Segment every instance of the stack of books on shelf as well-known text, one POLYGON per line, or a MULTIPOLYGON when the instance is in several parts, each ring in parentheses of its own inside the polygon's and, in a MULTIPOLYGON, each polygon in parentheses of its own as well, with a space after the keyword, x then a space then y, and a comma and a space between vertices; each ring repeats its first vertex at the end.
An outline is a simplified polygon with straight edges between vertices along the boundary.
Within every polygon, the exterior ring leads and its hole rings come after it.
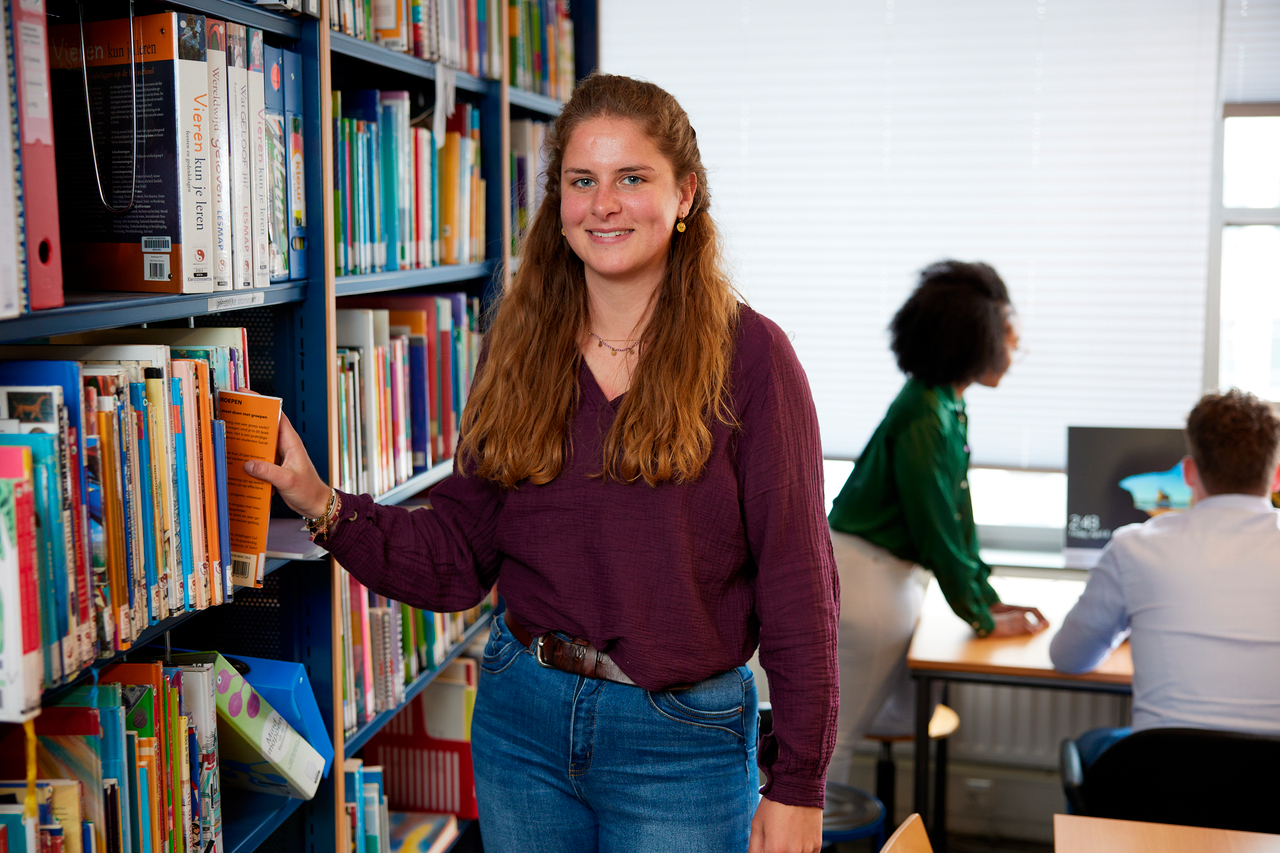
POLYGON ((413 120, 410 114, 410 94, 406 91, 355 90, 333 93, 335 156, 335 273, 341 276, 477 262, 485 257, 485 182, 480 176, 480 111, 462 102, 447 120, 443 141, 433 138, 430 115, 413 120))
POLYGON ((31 311, 64 305, 61 249, 52 123, 50 118, 49 65, 44 53, 47 27, 43 0, 6 1, 0 4, 0 36, 4 49, 0 54, 0 68, 4 73, 4 96, 0 98, 0 124, 9 136, 0 148, 0 320, 16 317, 31 311))
POLYGON ((36 816, 26 818, 19 808, 0 807, 11 851, 97 853, 199 853, 224 849, 222 788, 236 788, 308 799, 314 795, 327 758, 298 733, 292 720, 286 720, 217 652, 176 655, 172 666, 159 662, 120 663, 102 667, 94 684, 66 689, 34 720, 35 766, 27 766, 27 734, 19 725, 0 729, 0 793, 22 804, 29 777, 35 777, 36 816))
POLYGON ((500 77, 502 56, 500 15, 507 10, 507 0, 330 0, 330 25, 333 30, 380 45, 388 49, 446 65, 478 77, 496 79, 500 77))
POLYGON ((451 813, 391 811, 385 769, 377 765, 367 765, 359 758, 347 759, 344 765, 345 802, 349 844, 346 853, 366 853, 370 851, 391 851, 395 853, 437 853, 448 850, 459 832, 457 816, 451 813))
POLYGON ((573 23, 570 16, 570 0, 509 0, 509 43, 508 56, 511 85, 524 90, 548 96, 560 101, 567 101, 576 82, 573 23))
POLYGON ((546 166, 544 143, 550 127, 550 123, 525 119, 513 119, 510 123, 510 150, 509 169, 511 192, 512 254, 517 256, 524 237, 545 194, 544 184, 542 178, 546 166))
POLYGON ((298 53, 265 45, 259 29, 191 13, 169 11, 134 18, 135 61, 129 61, 129 18, 85 22, 83 57, 79 24, 56 25, 48 30, 53 123, 57 136, 57 205, 64 213, 61 230, 66 273, 87 288, 175 293, 211 293, 307 278, 303 135, 302 64, 298 53), (86 114, 86 84, 91 107, 86 114))
POLYGON ((480 352, 479 299, 462 293, 342 298, 337 313, 338 416, 340 457, 335 482, 343 491, 379 495, 455 455, 458 428, 480 352))
POLYGON ((436 670, 465 632, 482 614, 492 609, 497 594, 492 593, 479 605, 461 613, 438 613, 417 609, 373 593, 345 572, 346 584, 343 589, 342 622, 344 658, 342 664, 344 725, 348 734, 355 731, 381 713, 396 709, 404 702, 407 686, 423 674, 436 670))
POLYGON ((5 614, 0 660, 0 721, 20 721, 38 712, 42 689, 65 684, 96 660, 134 647, 148 628, 182 612, 206 609, 231 598, 234 584, 261 585, 270 488, 242 473, 245 458, 273 458, 280 400, 241 392, 248 390, 246 331, 238 328, 113 330, 56 338, 48 345, 0 346, 0 604, 5 614))

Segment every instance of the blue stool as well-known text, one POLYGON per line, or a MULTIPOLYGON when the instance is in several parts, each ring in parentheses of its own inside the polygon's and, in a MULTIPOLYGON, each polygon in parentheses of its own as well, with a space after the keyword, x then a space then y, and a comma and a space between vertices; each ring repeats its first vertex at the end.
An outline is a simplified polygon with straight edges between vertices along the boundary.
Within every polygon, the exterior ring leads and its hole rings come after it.
POLYGON ((885 807, 878 798, 857 788, 832 782, 827 782, 823 815, 823 851, 838 842, 851 841, 871 837, 876 838, 876 850, 883 846, 885 839, 885 807))

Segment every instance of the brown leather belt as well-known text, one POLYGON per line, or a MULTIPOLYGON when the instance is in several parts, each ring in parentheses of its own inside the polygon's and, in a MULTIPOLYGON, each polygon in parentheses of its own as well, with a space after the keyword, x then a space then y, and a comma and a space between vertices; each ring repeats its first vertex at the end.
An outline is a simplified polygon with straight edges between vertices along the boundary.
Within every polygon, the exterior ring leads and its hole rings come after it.
POLYGON ((551 632, 534 638, 508 610, 504 613, 504 621, 513 636, 527 648, 532 648, 537 662, 544 667, 553 668, 572 674, 592 678, 607 680, 627 685, 637 686, 612 660, 608 654, 597 649, 585 640, 577 639, 566 642, 551 632))

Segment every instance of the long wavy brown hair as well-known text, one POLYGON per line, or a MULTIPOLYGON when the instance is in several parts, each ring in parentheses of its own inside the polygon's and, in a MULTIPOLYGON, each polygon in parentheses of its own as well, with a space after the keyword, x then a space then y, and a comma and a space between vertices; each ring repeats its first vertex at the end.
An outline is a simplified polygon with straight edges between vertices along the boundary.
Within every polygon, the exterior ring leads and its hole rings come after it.
POLYGON ((560 232, 561 174, 564 151, 575 129, 588 120, 604 117, 634 120, 669 160, 678 184, 693 173, 697 186, 683 233, 672 232, 665 274, 656 296, 649 323, 642 332, 638 360, 628 388, 604 443, 600 475, 623 483, 643 479, 649 485, 698 479, 712 450, 711 419, 734 425, 728 378, 737 332, 739 298, 723 267, 720 236, 710 214, 710 195, 694 129, 674 97, 654 84, 621 76, 593 74, 580 83, 547 137, 546 194, 521 248, 521 262, 512 285, 495 310, 486 341, 486 358, 464 410, 459 453, 477 475, 512 489, 523 481, 544 485, 560 474, 569 444, 569 427, 579 402, 580 347, 589 319, 584 266, 560 232))

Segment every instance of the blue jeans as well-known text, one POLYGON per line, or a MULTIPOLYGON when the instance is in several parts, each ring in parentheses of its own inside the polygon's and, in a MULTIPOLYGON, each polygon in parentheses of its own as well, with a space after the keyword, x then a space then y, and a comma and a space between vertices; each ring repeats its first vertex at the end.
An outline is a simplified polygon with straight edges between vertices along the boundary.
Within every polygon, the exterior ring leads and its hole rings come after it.
POLYGON ((483 659, 471 732, 480 828, 487 853, 572 853, 746 851, 751 821, 758 802, 757 735, 757 696, 753 676, 746 666, 714 676, 685 690, 653 692, 637 687, 582 677, 540 666, 499 617, 495 617, 483 659))

